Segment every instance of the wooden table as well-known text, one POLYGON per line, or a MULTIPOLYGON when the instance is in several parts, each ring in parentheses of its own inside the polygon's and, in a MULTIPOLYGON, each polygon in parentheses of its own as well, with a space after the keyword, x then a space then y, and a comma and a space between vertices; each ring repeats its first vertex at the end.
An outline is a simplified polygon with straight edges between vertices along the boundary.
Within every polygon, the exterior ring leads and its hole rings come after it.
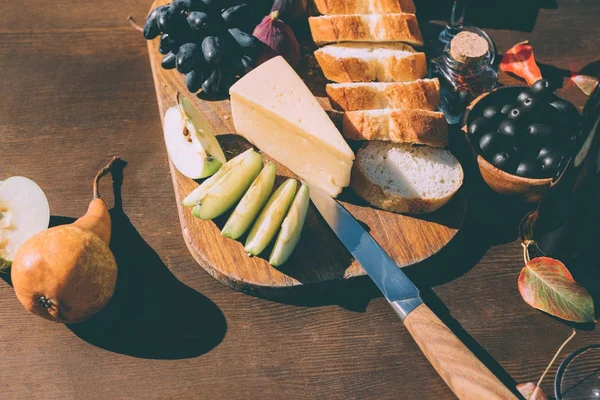
MULTIPOLYGON (((284 304, 250 297, 219 284, 198 266, 187 251, 180 230, 147 53, 142 36, 125 22, 130 13, 142 21, 150 2, 135 0, 77 1, 1 0, 0 39, 0 177, 23 174, 39 182, 49 198, 54 224, 66 222, 84 213, 91 195, 91 177, 115 153, 128 161, 122 189, 123 213, 115 213, 115 250, 123 273, 116 305, 88 324, 72 327, 50 323, 27 313, 17 301, 8 283, 0 282, 0 397, 5 399, 160 398, 252 399, 257 398, 347 398, 444 399, 453 397, 420 352, 394 313, 366 280, 328 288, 284 304)), ((571 328, 530 308, 521 300, 516 283, 522 263, 520 246, 516 239, 516 218, 502 216, 482 223, 482 218, 472 218, 461 237, 436 259, 408 273, 422 288, 427 302, 445 319, 454 318, 453 328, 508 384, 537 380, 560 343, 569 335, 571 328)), ((596 0, 560 0, 558 6, 542 1, 527 2, 507 1, 474 3, 470 19, 488 30, 502 52, 515 43, 529 38, 534 46, 538 61, 556 68, 547 71, 560 74, 600 58, 600 3, 596 0)), ((438 1, 446 8, 422 4, 419 14, 425 30, 429 19, 445 19, 450 1, 438 1)), ((565 351, 600 340, 598 332, 581 332, 565 351)), ((571 87, 564 95, 581 106, 586 96, 571 87)), ((552 379, 550 375, 543 386, 550 394, 552 379)), ((523 210, 513 207, 507 213, 516 215, 523 210)), ((103 184, 105 194, 110 191, 110 183, 103 184)), ((475 196, 470 204, 484 203, 475 196)), ((504 82, 519 83, 505 76, 504 82)))

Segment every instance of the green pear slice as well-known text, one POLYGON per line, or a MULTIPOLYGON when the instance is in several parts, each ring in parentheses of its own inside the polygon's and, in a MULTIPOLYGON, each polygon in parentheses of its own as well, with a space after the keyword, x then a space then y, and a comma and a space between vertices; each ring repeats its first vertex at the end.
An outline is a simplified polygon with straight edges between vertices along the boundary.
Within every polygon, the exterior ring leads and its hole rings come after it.
POLYGON ((287 214, 296 192, 297 184, 297 180, 289 178, 272 195, 253 226, 249 234, 245 244, 245 250, 252 255, 257 255, 261 253, 273 239, 280 228, 283 220, 287 214))
POLYGON ((214 175, 207 179, 198 187, 191 192, 182 202, 183 205, 187 207, 192 207, 196 205, 209 189, 213 186, 228 172, 238 165, 254 151, 253 149, 249 149, 233 158, 223 165, 214 175))
POLYGON ((296 247, 300 238, 305 221, 310 201, 309 188, 304 182, 298 191, 286 216, 282 223, 280 232, 275 242, 269 261, 270 264, 277 267, 285 263, 296 247))
POLYGON ((227 161, 221 147, 216 138, 210 126, 204 117, 193 105, 187 98, 184 97, 180 99, 179 108, 188 130, 198 139, 201 146, 205 149, 208 154, 223 164, 227 161))
POLYGON ((187 130, 181 113, 178 108, 172 107, 167 110, 164 119, 164 136, 167 149, 170 158, 177 170, 187 177, 194 179, 201 179, 212 175, 220 169, 221 162, 207 153, 192 133, 187 130))
POLYGON ((243 235, 250 227, 267 201, 273 188, 276 176, 276 165, 270 161, 263 168, 261 172, 254 181, 229 218, 221 233, 222 235, 233 239, 237 239, 243 235))
POLYGON ((48 201, 42 189, 33 181, 24 177, 12 177, 7 179, 0 184, 0 271, 10 266, 19 247, 32 236, 48 228, 50 218, 50 214, 48 201))
POLYGON ((241 199, 260 172, 263 166, 262 156, 258 153, 252 151, 241 163, 229 171, 216 182, 199 200, 192 210, 192 214, 198 218, 205 220, 214 219, 228 210, 232 207, 241 199))

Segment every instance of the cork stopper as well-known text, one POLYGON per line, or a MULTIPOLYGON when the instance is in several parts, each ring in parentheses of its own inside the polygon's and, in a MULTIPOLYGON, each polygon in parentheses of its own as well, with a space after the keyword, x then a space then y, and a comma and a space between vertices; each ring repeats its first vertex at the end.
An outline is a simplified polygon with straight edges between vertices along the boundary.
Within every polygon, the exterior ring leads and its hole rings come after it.
POLYGON ((489 49, 487 41, 479 35, 475 33, 467 31, 461 31, 451 40, 450 47, 450 55, 456 60, 463 63, 473 63, 482 60, 485 56, 489 49))

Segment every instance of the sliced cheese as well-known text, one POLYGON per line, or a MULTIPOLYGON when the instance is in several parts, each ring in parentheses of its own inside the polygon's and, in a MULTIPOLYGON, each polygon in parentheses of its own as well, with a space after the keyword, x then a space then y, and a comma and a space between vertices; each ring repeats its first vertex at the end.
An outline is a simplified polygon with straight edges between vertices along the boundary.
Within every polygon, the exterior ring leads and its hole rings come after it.
POLYGON ((230 88, 232 115, 236 131, 264 152, 312 185, 319 187, 333 197, 337 196, 349 183, 354 154, 338 130, 302 80, 282 57, 275 57, 249 73, 230 88))

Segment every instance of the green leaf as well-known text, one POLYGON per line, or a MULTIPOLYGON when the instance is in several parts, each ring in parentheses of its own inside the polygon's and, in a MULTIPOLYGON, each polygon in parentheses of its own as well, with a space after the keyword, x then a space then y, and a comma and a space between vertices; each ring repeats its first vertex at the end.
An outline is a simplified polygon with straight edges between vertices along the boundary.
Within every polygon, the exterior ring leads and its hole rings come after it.
POLYGON ((535 308, 567 321, 582 323, 596 322, 593 301, 587 290, 576 282, 564 264, 557 260, 547 257, 538 257, 529 261, 520 273, 518 284, 519 290, 525 302, 535 308))

